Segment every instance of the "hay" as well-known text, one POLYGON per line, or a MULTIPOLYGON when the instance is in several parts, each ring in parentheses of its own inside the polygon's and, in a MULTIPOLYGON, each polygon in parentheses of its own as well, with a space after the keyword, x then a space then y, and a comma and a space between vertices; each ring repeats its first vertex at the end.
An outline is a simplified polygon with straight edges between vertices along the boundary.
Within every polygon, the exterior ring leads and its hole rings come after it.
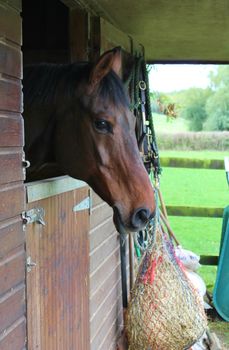
POLYGON ((157 224, 151 247, 146 253, 142 260, 134 287, 131 293, 131 299, 128 307, 126 319, 126 332, 129 343, 129 350, 182 350, 190 348, 203 334, 207 326, 207 322, 202 303, 196 290, 194 290, 184 273, 181 265, 175 256, 173 245, 164 234, 161 229, 159 224, 157 224))

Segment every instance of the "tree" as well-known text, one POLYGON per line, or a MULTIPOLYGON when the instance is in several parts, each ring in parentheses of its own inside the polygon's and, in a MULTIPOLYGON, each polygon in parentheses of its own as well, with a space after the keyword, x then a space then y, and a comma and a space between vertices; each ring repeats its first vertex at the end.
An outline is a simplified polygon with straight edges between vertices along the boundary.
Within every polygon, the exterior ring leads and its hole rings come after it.
POLYGON ((210 76, 211 85, 214 93, 208 100, 206 104, 206 108, 207 118, 203 128, 206 130, 218 130, 222 131, 225 130, 229 130, 229 65, 221 65, 223 66, 218 66, 216 71, 211 73, 210 76))
POLYGON ((187 90, 183 91, 183 95, 181 98, 182 102, 180 110, 180 116, 188 120, 189 122, 189 129, 192 131, 199 131, 203 130, 203 126, 205 121, 207 118, 207 114, 205 109, 205 105, 207 100, 212 93, 211 89, 192 88, 187 90))
POLYGON ((206 104, 206 112, 208 117, 204 125, 204 129, 207 130, 213 130, 211 131, 217 130, 221 131, 225 130, 229 131, 229 86, 227 87, 222 87, 217 90, 208 100, 206 104))
POLYGON ((209 76, 212 89, 215 91, 220 90, 218 89, 229 87, 229 66, 227 65, 222 65, 217 67, 216 71, 214 71, 210 72, 209 76))

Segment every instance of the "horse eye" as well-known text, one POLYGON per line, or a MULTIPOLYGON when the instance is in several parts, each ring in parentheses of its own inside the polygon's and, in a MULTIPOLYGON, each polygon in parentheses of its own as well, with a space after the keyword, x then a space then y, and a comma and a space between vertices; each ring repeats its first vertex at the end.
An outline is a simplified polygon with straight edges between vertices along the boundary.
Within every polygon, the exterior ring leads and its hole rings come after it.
POLYGON ((95 129, 99 132, 104 133, 112 133, 113 129, 111 123, 105 120, 101 119, 96 119, 94 122, 95 129))

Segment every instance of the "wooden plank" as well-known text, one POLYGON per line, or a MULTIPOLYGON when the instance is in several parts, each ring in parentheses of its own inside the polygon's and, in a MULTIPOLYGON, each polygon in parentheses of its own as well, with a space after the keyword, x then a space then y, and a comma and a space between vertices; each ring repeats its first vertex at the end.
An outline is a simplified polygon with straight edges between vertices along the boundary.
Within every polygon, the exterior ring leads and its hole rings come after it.
MULTIPOLYGON (((102 303, 101 304, 99 308, 99 311, 93 314, 93 316, 90 321, 90 326, 91 338, 93 341, 93 339, 96 335, 101 327, 103 327, 104 318, 108 315, 111 309, 116 306, 117 302, 119 303, 119 300, 121 296, 121 280, 119 279, 116 284, 112 288, 108 287, 102 303)), ((110 324, 111 325, 116 318, 115 316, 113 320, 110 324)), ((105 334, 105 331, 103 335, 105 339, 106 332, 105 334)), ((121 307, 120 309, 117 311, 120 311, 121 307)))
POLYGON ((119 247, 117 247, 117 248, 111 255, 106 257, 103 264, 96 270, 91 274, 90 275, 90 295, 94 294, 98 288, 102 285, 107 276, 109 276, 112 272, 115 266, 118 266, 120 263, 120 258, 119 247))
POLYGON ((17 12, 12 10, 9 6, 6 5, 5 0, 4 2, 1 0, 0 3, 0 29, 1 37, 7 38, 7 39, 20 45, 22 44, 22 33, 21 18, 17 12))
POLYGON ((0 334, 6 329, 19 319, 24 316, 25 312, 25 286, 26 285, 22 284, 12 290, 1 298, 0 299, 0 315, 4 315, 5 316, 0 318, 0 334))
POLYGON ((179 206, 166 206, 167 211, 168 215, 175 216, 180 216, 199 217, 218 217, 222 218, 223 214, 223 208, 209 208, 199 207, 179 206))
POLYGON ((21 86, 22 85, 15 81, 12 81, 4 79, 0 77, 0 110, 6 111, 17 112, 21 113, 22 111, 21 87, 21 86))
POLYGON ((99 246, 94 250, 90 252, 90 273, 91 273, 97 269, 103 262, 106 258, 108 256, 119 246, 119 243, 118 234, 115 229, 114 229, 113 233, 99 246))
POLYGON ((24 175, 22 165, 22 152, 21 148, 16 149, 12 149, 8 147, 8 148, 0 149, 0 170, 1 168, 0 177, 0 185, 12 182, 21 181, 25 180, 24 179, 24 175))
POLYGON ((26 340, 26 327, 25 318, 23 317, 16 322, 0 336, 0 349, 3 350, 20 350, 24 348, 26 340))
POLYGON ((92 228, 97 226, 103 223, 104 221, 112 216, 113 216, 113 212, 112 208, 108 206, 105 202, 102 202, 101 204, 97 206, 92 209, 92 213, 91 217, 90 226, 92 228))
POLYGON ((104 242, 104 241, 114 233, 115 229, 113 222, 113 218, 111 217, 107 217, 109 218, 102 223, 102 224, 90 229, 90 252, 91 252, 104 242))
POLYGON ((94 314, 99 310, 100 306, 103 302, 106 295, 107 295, 107 291, 113 289, 114 287, 120 279, 121 278, 120 273, 120 265, 117 265, 114 269, 109 275, 105 276, 104 275, 104 280, 94 294, 90 295, 90 319, 92 319, 94 314))
POLYGON ((94 337, 95 338, 91 338, 91 346, 90 350, 101 350, 106 349, 100 347, 106 337, 107 333, 110 331, 111 325, 114 327, 117 332, 121 327, 123 325, 122 318, 121 309, 122 311, 122 303, 121 294, 117 299, 117 300, 112 307, 108 306, 104 314, 104 317, 102 323, 98 324, 97 325, 97 332, 94 337))
POLYGON ((8 291, 20 284, 24 282, 25 266, 25 256, 24 247, 22 246, 15 251, 15 253, 9 256, 5 259, 0 261, 0 282, 1 280, 0 289, 0 296, 1 296, 8 291))
POLYGON ((69 36, 70 44, 70 54, 71 62, 82 61, 87 61, 88 59, 88 18, 89 14, 86 12, 78 8, 74 8, 76 9, 72 9, 69 13, 69 30, 70 38, 69 36))
POLYGON ((0 53, 1 51, 0 60, 0 73, 3 73, 9 76, 21 79, 22 77, 22 64, 21 66, 22 58, 22 54, 20 48, 18 47, 13 46, 8 43, 4 42, 0 39, 0 53))
POLYGON ((117 344, 119 337, 120 337, 123 330, 123 310, 121 309, 117 317, 117 318, 112 325, 110 329, 107 333, 103 342, 100 347, 100 349, 117 350, 117 344))
POLYGON ((25 233, 22 229, 22 222, 21 217, 17 217, 17 218, 4 221, 0 222, 0 259, 2 259, 16 248, 24 244, 25 240, 25 233))
POLYGON ((184 168, 205 169, 224 169, 224 161, 219 159, 193 159, 176 157, 170 158, 172 157, 161 157, 160 160, 161 166, 166 167, 184 168))
POLYGON ((0 186, 0 221, 6 219, 17 216, 22 213, 25 207, 24 204, 24 187, 22 183, 16 183, 16 184, 4 186, 0 186))
POLYGON ((68 176, 61 176, 63 177, 54 178, 41 181, 38 181, 26 184, 27 202, 28 203, 30 203, 53 196, 76 189, 84 187, 88 187, 88 185, 84 182, 80 180, 74 179, 68 176))
POLYGON ((10 114, 0 114, 0 147, 12 147, 23 146, 23 120, 20 114, 16 115, 10 114))
POLYGON ((91 16, 90 19, 90 48, 89 57, 90 61, 94 62, 99 58, 101 51, 101 31, 100 18, 96 16, 91 16))
POLYGON ((89 247, 88 241, 89 211, 73 212, 73 206, 80 202, 88 196, 88 186, 75 190, 28 204, 28 209, 41 205, 45 211, 46 227, 38 224, 28 225, 26 239, 27 253, 37 265, 27 275, 27 303, 28 325, 28 348, 40 350, 47 349, 51 350, 62 349, 89 349, 89 297, 88 293, 89 247))
POLYGON ((92 193, 92 208, 96 207, 98 205, 103 203, 103 201, 93 190, 92 193))

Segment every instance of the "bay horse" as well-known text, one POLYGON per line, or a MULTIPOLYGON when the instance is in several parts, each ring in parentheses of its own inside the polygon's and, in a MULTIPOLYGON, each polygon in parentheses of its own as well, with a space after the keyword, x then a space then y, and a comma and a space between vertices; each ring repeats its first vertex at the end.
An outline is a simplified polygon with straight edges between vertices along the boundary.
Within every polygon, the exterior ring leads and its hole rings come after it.
POLYGON ((154 213, 155 207, 154 192, 139 152, 135 134, 135 118, 129 108, 129 100, 123 84, 119 74, 121 67, 121 54, 120 49, 116 48, 104 53, 95 64, 88 63, 58 64, 41 64, 28 66, 24 70, 23 90, 24 97, 25 153, 31 164, 27 174, 27 181, 36 180, 66 174, 74 178, 80 179, 88 183, 97 194, 114 209, 114 222, 117 228, 121 225, 131 231, 137 231, 143 228, 154 213))

